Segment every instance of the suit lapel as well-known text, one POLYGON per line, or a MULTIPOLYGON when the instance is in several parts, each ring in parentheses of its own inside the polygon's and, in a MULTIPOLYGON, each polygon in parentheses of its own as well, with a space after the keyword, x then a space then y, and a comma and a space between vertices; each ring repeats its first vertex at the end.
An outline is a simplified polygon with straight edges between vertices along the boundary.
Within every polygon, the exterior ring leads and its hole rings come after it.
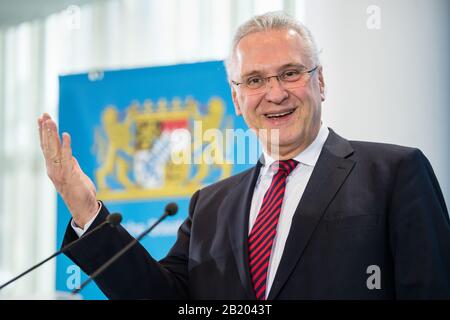
POLYGON ((340 137, 331 130, 302 197, 294 215, 282 258, 269 294, 268 299, 275 299, 286 282, 303 254, 306 247, 316 227, 320 221, 326 209, 354 166, 354 161, 344 158, 352 153, 352 149, 348 141, 340 137))
POLYGON ((234 255, 242 285, 246 290, 246 294, 249 299, 255 299, 255 295, 251 286, 248 262, 248 232, 249 216, 254 189, 259 175, 259 172, 261 165, 260 161, 259 164, 249 171, 248 175, 245 175, 226 197, 224 202, 226 206, 223 211, 227 216, 227 221, 230 238, 232 245, 232 250, 234 255))

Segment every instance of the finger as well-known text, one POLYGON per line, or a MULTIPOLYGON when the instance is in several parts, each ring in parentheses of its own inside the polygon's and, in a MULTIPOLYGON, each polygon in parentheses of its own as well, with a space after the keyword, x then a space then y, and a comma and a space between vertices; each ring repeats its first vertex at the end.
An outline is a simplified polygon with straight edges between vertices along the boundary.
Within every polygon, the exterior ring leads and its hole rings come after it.
POLYGON ((38 121, 39 136, 40 146, 42 151, 44 150, 43 143, 43 126, 42 119, 43 118, 39 117, 37 123, 38 121))
POLYGON ((43 134, 44 128, 43 128, 45 120, 51 119, 51 118, 48 113, 43 113, 38 119, 39 134, 41 150, 44 151, 43 134))
POLYGON ((61 144, 57 130, 57 127, 53 120, 45 120, 43 134, 44 138, 44 153, 47 160, 55 160, 60 159, 61 149, 61 144))
POLYGON ((80 171, 82 171, 82 170, 76 158, 74 157, 72 157, 72 160, 76 169, 80 171))
POLYGON ((47 159, 48 147, 47 139, 48 133, 48 129, 46 124, 44 120, 42 118, 41 121, 41 132, 42 136, 41 140, 42 144, 42 150, 45 158, 47 159))
POLYGON ((69 134, 65 132, 64 132, 62 136, 61 158, 63 168, 70 169, 73 164, 71 160, 72 159, 71 138, 69 134))
POLYGON ((44 152, 47 146, 46 142, 46 138, 45 129, 46 131, 45 121, 52 118, 46 113, 44 113, 39 117, 38 121, 40 137, 41 147, 42 151, 44 152))

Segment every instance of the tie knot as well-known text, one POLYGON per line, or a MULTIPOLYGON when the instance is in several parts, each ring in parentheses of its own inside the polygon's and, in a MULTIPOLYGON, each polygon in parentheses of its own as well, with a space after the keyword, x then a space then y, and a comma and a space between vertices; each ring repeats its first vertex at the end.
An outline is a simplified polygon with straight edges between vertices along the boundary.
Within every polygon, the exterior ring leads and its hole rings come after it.
POLYGON ((286 177, 287 176, 294 170, 298 163, 298 161, 291 159, 288 160, 276 161, 275 161, 272 166, 273 170, 278 173, 279 172, 283 173, 286 177))

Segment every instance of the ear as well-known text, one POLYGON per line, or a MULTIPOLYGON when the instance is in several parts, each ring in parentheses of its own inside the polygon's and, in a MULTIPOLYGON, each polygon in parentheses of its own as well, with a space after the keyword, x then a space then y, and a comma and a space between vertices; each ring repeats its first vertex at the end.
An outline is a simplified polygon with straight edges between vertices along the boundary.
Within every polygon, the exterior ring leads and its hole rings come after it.
POLYGON ((323 74, 322 66, 319 66, 318 71, 318 76, 319 84, 321 99, 323 102, 325 99, 325 84, 323 74))
POLYGON ((239 103, 237 96, 237 93, 235 87, 230 82, 231 92, 232 98, 235 110, 236 115, 238 116, 242 115, 242 114, 239 103))

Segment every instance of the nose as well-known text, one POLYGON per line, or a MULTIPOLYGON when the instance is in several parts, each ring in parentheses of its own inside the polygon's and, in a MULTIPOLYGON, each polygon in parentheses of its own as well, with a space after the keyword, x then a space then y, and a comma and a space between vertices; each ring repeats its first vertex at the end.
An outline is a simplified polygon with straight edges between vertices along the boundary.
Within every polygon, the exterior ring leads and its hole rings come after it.
POLYGON ((288 97, 288 93, 284 87, 282 86, 280 82, 276 76, 272 76, 274 77, 271 77, 267 80, 266 89, 265 99, 270 102, 274 103, 279 104, 283 101, 288 97))

